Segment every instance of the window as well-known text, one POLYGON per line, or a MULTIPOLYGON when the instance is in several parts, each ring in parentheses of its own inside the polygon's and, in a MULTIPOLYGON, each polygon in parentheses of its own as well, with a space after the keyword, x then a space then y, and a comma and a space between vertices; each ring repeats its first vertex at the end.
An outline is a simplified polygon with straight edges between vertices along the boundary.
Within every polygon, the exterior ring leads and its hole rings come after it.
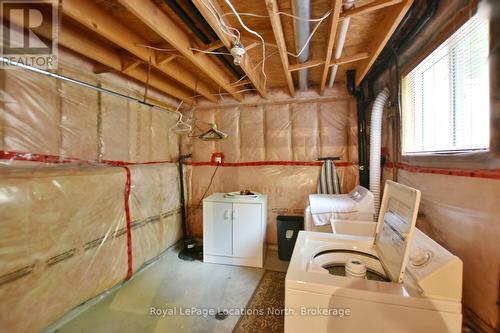
POLYGON ((489 88, 490 90, 488 57, 489 51, 489 24, 488 20, 477 15, 470 19, 458 30, 404 77, 402 82, 403 114, 403 154, 451 152, 475 150, 486 150, 489 146, 489 113, 490 107, 489 88))

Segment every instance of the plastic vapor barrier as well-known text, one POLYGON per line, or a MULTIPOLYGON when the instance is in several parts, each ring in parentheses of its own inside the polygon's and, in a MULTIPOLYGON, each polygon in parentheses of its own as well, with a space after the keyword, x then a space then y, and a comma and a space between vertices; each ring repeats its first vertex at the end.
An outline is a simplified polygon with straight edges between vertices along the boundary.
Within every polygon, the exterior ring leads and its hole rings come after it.
MULTIPOLYGON (((0 71, 0 311, 0 332, 37 332, 51 324, 70 310, 132 277, 134 273, 182 237, 179 203, 179 176, 176 162, 179 150, 177 135, 170 130, 177 120, 177 115, 108 94, 19 69, 7 69, 0 71)), ((140 96, 144 88, 113 74, 100 75, 92 74, 92 66, 62 51, 59 73, 93 84, 134 96, 140 96), (66 60, 79 68, 63 66, 66 60)), ((150 89, 150 95, 167 104, 175 102, 150 89)))
POLYGON ((302 215, 307 205, 308 194, 315 193, 322 163, 317 161, 317 157, 340 157, 336 164, 343 191, 348 192, 359 183, 357 159, 357 123, 355 101, 344 91, 337 87, 326 92, 326 97, 320 97, 313 91, 299 92, 294 100, 279 91, 272 91, 266 100, 253 96, 248 96, 238 105, 231 100, 226 100, 220 105, 201 105, 193 110, 186 112, 186 117, 194 118, 201 129, 207 128, 208 123, 216 123, 219 129, 228 134, 230 138, 220 141, 208 142, 183 136, 182 149, 183 153, 193 153, 188 170, 189 223, 191 232, 198 237, 202 235, 202 213, 201 200, 204 193, 206 197, 214 192, 227 192, 247 189, 268 194, 268 222, 267 239, 268 243, 276 243, 276 217, 280 214, 302 215), (207 189, 217 166, 211 159, 214 152, 223 153, 223 162, 218 169, 211 186, 207 189))

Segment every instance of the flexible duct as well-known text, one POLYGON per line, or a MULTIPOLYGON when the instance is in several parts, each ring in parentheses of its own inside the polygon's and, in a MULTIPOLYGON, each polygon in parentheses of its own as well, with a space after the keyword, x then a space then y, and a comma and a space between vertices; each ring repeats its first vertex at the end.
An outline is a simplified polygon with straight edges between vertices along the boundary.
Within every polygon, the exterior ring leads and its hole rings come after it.
MULTIPOLYGON (((298 51, 305 45, 310 34, 310 24, 307 20, 310 19, 310 0, 294 0, 295 15, 302 18, 307 19, 305 20, 294 20, 295 24, 295 46, 298 51)), ((303 90, 307 89, 308 85, 308 69, 303 69, 298 71, 299 90, 303 90)), ((308 60, 309 56, 309 47, 306 47, 303 51, 298 58, 298 62, 302 63, 308 60)))
POLYGON ((370 142, 370 172, 369 187, 374 196, 374 203, 376 215, 378 217, 380 202, 380 196, 381 156, 380 154, 381 150, 382 120, 382 118, 385 104, 389 97, 389 92, 388 88, 384 88, 377 96, 374 102, 371 115, 370 142))

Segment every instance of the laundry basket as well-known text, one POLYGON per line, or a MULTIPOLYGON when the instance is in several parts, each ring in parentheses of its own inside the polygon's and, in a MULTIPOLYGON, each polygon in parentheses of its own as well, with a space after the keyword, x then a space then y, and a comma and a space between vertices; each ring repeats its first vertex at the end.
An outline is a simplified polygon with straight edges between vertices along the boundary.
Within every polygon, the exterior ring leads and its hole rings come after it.
POLYGON ((288 261, 291 259, 293 251, 298 234, 300 230, 303 230, 304 220, 303 216, 283 216, 281 215, 277 217, 277 224, 278 246, 278 256, 280 260, 288 261))

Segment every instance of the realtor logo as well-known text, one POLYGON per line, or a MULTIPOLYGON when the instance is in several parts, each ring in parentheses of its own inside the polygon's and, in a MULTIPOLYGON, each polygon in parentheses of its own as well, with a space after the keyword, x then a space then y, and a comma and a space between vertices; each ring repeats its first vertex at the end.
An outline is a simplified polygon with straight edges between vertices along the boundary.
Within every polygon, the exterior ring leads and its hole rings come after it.
POLYGON ((13 67, 14 63, 44 69, 55 69, 57 66, 57 39, 58 5, 57 0, 2 0, 0 8, 1 14, 0 18, 1 24, 0 66, 4 68, 13 67))

